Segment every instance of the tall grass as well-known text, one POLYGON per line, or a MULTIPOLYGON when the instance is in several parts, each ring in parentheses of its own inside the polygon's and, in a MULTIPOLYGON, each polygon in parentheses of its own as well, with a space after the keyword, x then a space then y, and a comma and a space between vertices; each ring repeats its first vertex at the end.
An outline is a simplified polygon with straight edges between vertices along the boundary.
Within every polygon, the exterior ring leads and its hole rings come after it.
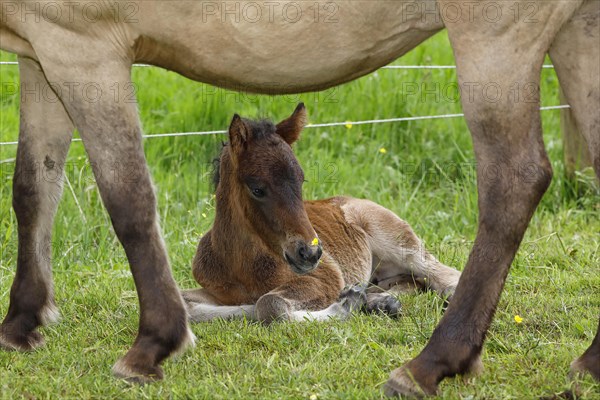
MULTIPOLYGON (((110 228, 110 220, 102 206, 81 142, 72 144, 66 171, 72 190, 66 187, 54 226, 53 259, 57 298, 64 317, 63 323, 43 329, 48 346, 30 354, 0 352, 0 397, 7 398, 274 398, 378 398, 389 371, 419 353, 441 316, 442 303, 432 294, 402 297, 405 314, 401 320, 359 315, 346 322, 262 325, 237 321, 194 325, 199 345, 176 361, 165 362, 166 381, 145 387, 129 387, 110 377, 110 365, 128 349, 137 327, 137 300, 124 253, 110 228)), ((568 363, 589 345, 595 332, 600 302, 599 245, 600 197, 593 179, 566 180, 564 175, 558 111, 542 112, 545 142, 556 175, 535 214, 509 278, 483 353, 487 371, 471 385, 452 379, 441 386, 441 398, 529 398, 564 389, 568 363), (514 323, 516 313, 524 318, 523 324, 514 323)), ((477 203, 472 143, 463 118, 306 129, 295 149, 308 179, 303 191, 306 199, 344 194, 376 200, 405 218, 442 261, 462 270, 476 233, 477 203)), ((311 122, 353 121, 404 116, 431 115, 462 112, 453 90, 457 81, 453 70, 381 70, 349 84, 323 92, 291 96, 261 96, 235 93, 192 82, 175 74, 152 68, 133 69, 142 123, 146 133, 225 130, 234 112, 250 118, 268 117, 279 121, 290 114, 298 101, 306 102, 311 122)), ((160 217, 176 280, 184 288, 195 287, 189 268, 199 237, 209 229, 214 213, 210 164, 226 137, 215 135, 146 140, 145 151, 157 189, 160 217)), ((16 262, 16 222, 10 204, 15 145, 0 147, 0 313, 5 315, 16 262)), ((7 85, 18 82, 18 68, 0 65, 0 79, 3 89, 0 105, 0 141, 16 140, 18 130, 18 98, 7 85)), ((397 62, 409 65, 454 63, 446 35, 441 33, 397 62)), ((558 84, 553 70, 542 71, 542 105, 558 105, 558 84)), ((582 392, 592 398, 600 387, 588 379, 582 382, 582 392)), ((10 55, 0 54, 2 60, 14 60, 10 55)))

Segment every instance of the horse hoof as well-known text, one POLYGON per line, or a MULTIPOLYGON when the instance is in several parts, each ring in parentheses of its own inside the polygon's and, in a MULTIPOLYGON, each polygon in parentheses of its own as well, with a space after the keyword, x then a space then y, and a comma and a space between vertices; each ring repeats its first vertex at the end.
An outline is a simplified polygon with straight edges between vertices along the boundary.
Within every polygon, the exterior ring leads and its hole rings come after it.
POLYGON ((38 332, 32 331, 25 333, 19 332, 18 334, 9 324, 0 325, 0 348, 15 351, 22 351, 24 352, 33 350, 44 345, 45 343, 44 337, 38 332))
POLYGON ((401 313, 401 304, 399 300, 394 296, 386 293, 371 293, 367 295, 366 313, 373 313, 384 314, 392 317, 399 317, 401 313))
POLYGON ((405 366, 392 371, 390 377, 384 386, 384 394, 388 397, 392 397, 413 398, 420 399, 431 395, 435 395, 436 391, 436 388, 432 389, 426 389, 419 385, 406 368, 405 366))
POLYGON ((596 381, 600 381, 600 366, 596 357, 592 357, 592 353, 588 355, 587 351, 584 355, 578 358, 572 362, 570 366, 569 377, 572 380, 574 380, 585 375, 589 373, 596 381))
POLYGON ((143 365, 137 365, 137 363, 131 361, 129 355, 127 355, 116 362, 112 369, 113 375, 118 378, 124 380, 129 383, 136 384, 142 384, 140 385, 151 383, 163 379, 164 375, 161 367, 157 365, 153 366, 143 365))
POLYGON ((339 297, 339 301, 344 308, 349 312, 353 312, 362 308, 367 304, 367 292, 366 294, 367 284, 357 284, 343 289, 339 297))

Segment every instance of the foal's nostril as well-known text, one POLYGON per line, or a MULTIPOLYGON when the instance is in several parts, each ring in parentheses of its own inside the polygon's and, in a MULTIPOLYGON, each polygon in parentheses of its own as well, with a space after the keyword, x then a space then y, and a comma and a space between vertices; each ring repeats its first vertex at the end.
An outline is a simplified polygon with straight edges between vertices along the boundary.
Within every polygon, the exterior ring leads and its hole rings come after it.
POLYGON ((316 257, 318 261, 321 258, 323 251, 321 246, 318 246, 317 248, 316 257))
POLYGON ((299 258, 303 261, 308 261, 310 257, 310 249, 304 243, 300 243, 298 247, 298 254, 299 258))
POLYGON ((322 254, 322 250, 321 246, 308 246, 302 242, 298 244, 297 254, 299 259, 304 262, 312 264, 316 264, 319 260, 322 254))

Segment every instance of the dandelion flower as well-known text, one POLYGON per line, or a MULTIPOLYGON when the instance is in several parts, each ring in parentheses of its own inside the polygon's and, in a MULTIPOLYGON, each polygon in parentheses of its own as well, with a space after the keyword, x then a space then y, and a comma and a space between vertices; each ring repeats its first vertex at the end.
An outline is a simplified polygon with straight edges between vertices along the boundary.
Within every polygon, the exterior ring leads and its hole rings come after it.
POLYGON ((517 315, 514 316, 514 320, 517 324, 521 324, 523 322, 523 318, 521 316, 517 315))
POLYGON ((346 121, 345 127, 348 129, 351 129, 352 127, 353 126, 351 121, 346 121))
POLYGON ((388 153, 387 152, 386 148, 382 147, 379 149, 379 153, 384 154, 388 153))
POLYGON ((311 244, 313 246, 317 246, 319 243, 319 239, 315 237, 312 241, 311 244))

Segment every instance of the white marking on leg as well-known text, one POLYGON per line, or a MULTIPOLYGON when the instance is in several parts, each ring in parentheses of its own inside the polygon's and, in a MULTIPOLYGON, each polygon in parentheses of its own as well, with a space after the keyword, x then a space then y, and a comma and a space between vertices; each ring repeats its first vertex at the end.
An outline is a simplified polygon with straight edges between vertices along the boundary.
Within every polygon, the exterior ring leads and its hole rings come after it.
POLYGON ((246 318, 250 320, 257 320, 255 309, 255 305, 249 305, 229 306, 194 303, 189 303, 188 310, 188 314, 190 321, 197 322, 203 322, 210 321, 217 318, 221 318, 225 319, 232 318, 246 318))
MULTIPOLYGON (((190 326, 186 326, 186 333, 180 345, 172 352, 172 356, 175 358, 183 353, 189 348, 194 348, 196 344, 196 337, 189 327, 190 326)), ((114 372, 114 367, 113 370, 114 372)))
POLYGON ((55 304, 46 304, 40 311, 38 315, 41 324, 45 326, 50 324, 57 323, 60 319, 60 313, 58 309, 55 304))
POLYGON ((291 312, 290 317, 290 321, 302 322, 303 321, 325 321, 334 318, 343 319, 349 316, 350 314, 340 303, 335 303, 330 306, 322 310, 316 311, 308 311, 300 310, 291 312))

